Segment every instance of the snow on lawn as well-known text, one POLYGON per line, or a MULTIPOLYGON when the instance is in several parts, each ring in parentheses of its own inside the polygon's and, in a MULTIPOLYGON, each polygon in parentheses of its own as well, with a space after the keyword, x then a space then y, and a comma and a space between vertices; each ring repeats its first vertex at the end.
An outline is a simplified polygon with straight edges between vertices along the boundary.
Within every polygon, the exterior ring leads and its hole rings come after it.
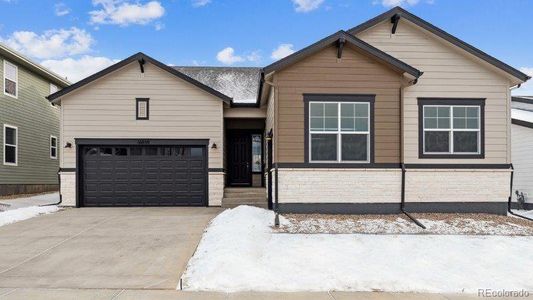
MULTIPOLYGON (((272 230, 274 216, 271 211, 247 206, 241 206, 222 213, 212 220, 182 278, 184 290, 204 290, 230 292, 241 291, 372 291, 477 293, 478 289, 533 290, 533 252, 531 248, 533 237, 513 236, 419 235, 387 235, 353 234, 334 235, 324 234, 291 234, 277 233, 272 230)), ((288 219, 281 218, 282 225, 287 225, 288 219)))
POLYGON ((31 218, 43 214, 47 214, 55 212, 60 209, 56 206, 32 206, 28 207, 20 208, 17 209, 0 212, 0 226, 6 225, 31 218))
POLYGON ((277 231, 287 233, 303 233, 307 234, 328 233, 340 233, 344 234, 355 233, 388 234, 462 234, 469 235, 473 234, 480 235, 533 235, 533 222, 517 218, 484 214, 415 214, 415 216, 427 229, 423 229, 402 215, 286 215, 288 221, 277 231))

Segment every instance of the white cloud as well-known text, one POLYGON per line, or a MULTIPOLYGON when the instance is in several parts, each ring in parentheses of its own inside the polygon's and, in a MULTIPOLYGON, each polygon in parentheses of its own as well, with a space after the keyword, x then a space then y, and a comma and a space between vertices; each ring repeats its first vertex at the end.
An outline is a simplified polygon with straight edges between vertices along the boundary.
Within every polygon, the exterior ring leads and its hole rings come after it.
POLYGON ((323 0, 291 0, 293 3, 295 7, 296 12, 302 12, 304 13, 309 12, 316 9, 320 7, 320 5, 325 1, 323 0))
POLYGON ((275 60, 278 60, 283 58, 294 53, 296 51, 292 48, 294 47, 293 44, 281 44, 275 49, 274 49, 271 55, 271 58, 275 60))
POLYGON ((93 0, 92 2, 94 6, 101 6, 102 9, 90 11, 90 19, 92 24, 114 24, 122 26, 126 26, 132 24, 137 24, 144 25, 162 17, 166 11, 159 1, 151 1, 144 4, 137 2, 131 3, 124 0, 93 0))
POLYGON ((202 7, 207 5, 211 3, 211 0, 192 0, 192 3, 193 7, 202 7))
POLYGON ((246 54, 246 59, 251 62, 256 62, 261 60, 261 58, 260 51, 254 51, 247 55, 246 54))
POLYGON ((240 62, 243 62, 245 59, 241 56, 235 55, 234 52, 235 52, 233 48, 231 47, 227 47, 217 53, 216 57, 218 61, 224 64, 229 65, 240 62))
MULTIPOLYGON (((380 1, 376 1, 374 2, 375 4, 380 3, 384 6, 386 7, 405 6, 413 6, 419 3, 420 0, 382 0, 380 1)), ((428 4, 431 1, 433 0, 428 0, 428 4)))
POLYGON ((71 12, 70 8, 64 3, 60 2, 55 4, 55 12, 56 16, 64 16, 70 13, 71 12))
POLYGON ((261 60, 261 58, 260 51, 254 51, 248 54, 241 55, 237 55, 235 54, 235 50, 231 47, 227 47, 217 53, 216 57, 218 61, 226 65, 231 65, 233 64, 247 61, 252 62, 256 62, 261 60))
MULTIPOLYGON (((513 95, 533 96, 533 79, 531 79, 528 81, 519 88, 512 91, 513 95)), ((533 77, 533 67, 524 67, 519 70, 530 76, 533 77)))
POLYGON ((13 32, 12 35, 6 38, 0 38, 0 42, 2 42, 14 49, 34 58, 42 59, 59 58, 71 55, 83 54, 89 51, 94 43, 94 40, 90 34, 82 29, 74 27, 68 29, 48 30, 41 34, 30 31, 21 31, 13 32))
POLYGON ((162 22, 157 22, 154 26, 155 30, 158 31, 159 31, 165 28, 165 24, 161 23, 162 22))
POLYGON ((115 59, 111 59, 104 57, 98 57, 85 55, 77 59, 67 58, 60 60, 46 60, 41 63, 43 66, 62 76, 67 78, 70 82, 76 82, 105 68, 119 61, 115 59))

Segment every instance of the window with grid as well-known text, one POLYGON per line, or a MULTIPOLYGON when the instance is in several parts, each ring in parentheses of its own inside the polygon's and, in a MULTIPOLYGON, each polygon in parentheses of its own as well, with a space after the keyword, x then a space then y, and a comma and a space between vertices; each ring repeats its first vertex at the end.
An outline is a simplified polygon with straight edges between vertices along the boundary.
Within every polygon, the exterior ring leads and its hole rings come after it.
POLYGON ((4 69, 4 94, 13 97, 17 98, 18 94, 18 67, 13 64, 5 60, 4 61, 3 67, 4 69))
POLYGON ((423 105, 423 154, 481 154, 481 107, 476 105, 423 105))
POLYGON ((4 165, 12 165, 16 166, 18 163, 18 128, 13 126, 8 125, 4 125, 4 165))
POLYGON ((53 159, 57 159, 57 137, 53 136, 51 136, 50 139, 50 158, 53 159))
POLYGON ((370 103, 366 102, 309 102, 309 152, 310 162, 369 162, 370 152, 370 103))

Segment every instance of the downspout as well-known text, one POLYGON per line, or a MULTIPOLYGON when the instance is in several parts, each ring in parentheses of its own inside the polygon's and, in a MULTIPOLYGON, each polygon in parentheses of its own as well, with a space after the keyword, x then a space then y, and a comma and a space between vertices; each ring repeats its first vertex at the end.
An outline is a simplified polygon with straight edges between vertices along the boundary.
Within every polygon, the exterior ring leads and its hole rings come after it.
POLYGON ((280 223, 279 218, 279 210, 278 191, 278 165, 276 162, 275 169, 275 203, 274 207, 275 215, 275 222, 274 222, 276 227, 279 227, 280 223))
POLYGON ((511 208, 511 204, 513 192, 513 185, 514 173, 514 169, 513 164, 511 164, 511 168, 510 187, 510 192, 508 200, 508 213, 514 216, 525 219, 531 221, 533 221, 533 219, 514 213, 511 208))
POLYGON ((61 168, 59 168, 57 174, 58 178, 59 194, 59 201, 56 203, 52 203, 48 204, 40 205, 41 207, 46 206, 51 206, 60 205, 62 202, 61 185, 61 177, 60 172, 61 174, 61 168))
POLYGON ((400 211, 404 214, 415 223, 415 224, 424 229, 427 229, 422 223, 412 216, 405 210, 405 183, 406 171, 403 154, 403 127, 403 103, 404 105, 403 96, 403 91, 401 86, 399 90, 400 94, 400 136, 401 134, 400 141, 400 148, 401 168, 402 172, 401 187, 401 198, 400 211))
POLYGON ((424 229, 426 229, 426 227, 419 221, 411 215, 406 211, 405 210, 405 175, 406 171, 404 162, 401 164, 402 172, 402 176, 401 195, 401 204, 400 208, 402 213, 404 214, 415 223, 415 224, 424 229))
MULTIPOLYGON (((275 189, 274 194, 274 206, 275 218, 274 223, 275 227, 279 227, 280 223, 279 218, 279 212, 278 183, 278 163, 273 160, 274 170, 275 183, 274 186, 275 189)), ((274 138, 276 134, 276 130, 275 130, 277 118, 276 117, 277 110, 276 109, 277 104, 278 103, 274 102, 274 114, 273 118, 274 118, 273 122, 274 122, 273 128, 272 145, 272 152, 275 152, 274 148, 275 150, 274 138)), ((272 93, 276 93, 275 92, 276 85, 272 82, 267 80, 263 78, 263 82, 266 84, 270 85, 272 88, 272 93)), ((275 101, 276 97, 274 100, 275 101)))

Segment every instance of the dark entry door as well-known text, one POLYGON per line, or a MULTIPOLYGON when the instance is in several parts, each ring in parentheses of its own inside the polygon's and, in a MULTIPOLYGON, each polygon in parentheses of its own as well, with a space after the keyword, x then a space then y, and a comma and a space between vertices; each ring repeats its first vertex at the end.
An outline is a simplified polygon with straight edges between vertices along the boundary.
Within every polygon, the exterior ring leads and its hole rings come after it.
POLYGON ((229 136, 229 159, 228 163, 229 167, 229 184, 236 186, 250 186, 252 182, 251 161, 252 163, 251 150, 251 134, 242 134, 236 133, 229 136))
POLYGON ((118 146, 97 145, 93 146, 84 146, 81 150, 81 167, 82 197, 81 205, 86 206, 204 206, 207 202, 207 158, 205 146, 118 146))

